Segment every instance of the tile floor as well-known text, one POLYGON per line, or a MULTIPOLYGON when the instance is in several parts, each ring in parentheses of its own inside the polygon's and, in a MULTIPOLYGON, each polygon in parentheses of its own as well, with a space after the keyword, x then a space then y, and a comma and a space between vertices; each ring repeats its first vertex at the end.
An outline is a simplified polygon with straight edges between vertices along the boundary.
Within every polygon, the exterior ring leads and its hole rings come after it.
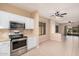
POLYGON ((50 40, 47 41, 39 45, 39 48, 35 48, 22 55, 23 56, 79 56, 79 37, 77 36, 67 36, 65 40, 61 42, 50 40))

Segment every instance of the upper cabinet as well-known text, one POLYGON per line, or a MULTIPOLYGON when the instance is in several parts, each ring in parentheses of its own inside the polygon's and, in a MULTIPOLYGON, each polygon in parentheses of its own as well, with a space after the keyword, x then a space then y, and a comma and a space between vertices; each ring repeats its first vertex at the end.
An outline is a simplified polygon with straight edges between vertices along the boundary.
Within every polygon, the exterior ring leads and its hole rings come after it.
POLYGON ((28 21, 26 18, 24 19, 27 20, 25 25, 25 28, 28 29, 34 29, 34 20, 30 18, 28 18, 28 21))
POLYGON ((34 20, 31 18, 26 17, 14 14, 3 11, 0 11, 0 29, 10 29, 10 21, 18 22, 21 23, 25 23, 25 29, 33 29, 34 27, 34 20))
POLYGON ((10 15, 9 14, 2 11, 0 11, 0 29, 8 29, 9 27, 9 19, 10 15))

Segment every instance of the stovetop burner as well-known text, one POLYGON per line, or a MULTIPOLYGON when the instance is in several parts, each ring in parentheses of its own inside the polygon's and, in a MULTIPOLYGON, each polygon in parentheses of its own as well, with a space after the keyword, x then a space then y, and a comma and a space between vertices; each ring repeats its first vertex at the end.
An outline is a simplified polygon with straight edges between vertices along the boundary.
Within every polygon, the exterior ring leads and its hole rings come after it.
POLYGON ((24 38, 27 38, 27 36, 25 36, 21 33, 17 32, 19 33, 14 32, 10 34, 9 37, 11 40, 24 38))

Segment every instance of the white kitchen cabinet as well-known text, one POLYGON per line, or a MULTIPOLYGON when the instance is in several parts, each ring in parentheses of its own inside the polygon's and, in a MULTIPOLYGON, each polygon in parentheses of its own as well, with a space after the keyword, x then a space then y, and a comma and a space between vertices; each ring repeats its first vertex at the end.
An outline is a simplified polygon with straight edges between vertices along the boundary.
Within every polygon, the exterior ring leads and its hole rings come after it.
POLYGON ((25 18, 26 21, 27 19, 25 29, 34 29, 34 20, 30 18, 25 18))
POLYGON ((6 41, 4 42, 0 42, 0 56, 10 56, 10 41, 6 41))
POLYGON ((29 19, 29 27, 30 29, 34 29, 34 20, 33 19, 29 19))
POLYGON ((11 17, 10 21, 13 21, 21 23, 25 23, 25 29, 34 29, 34 20, 31 18, 26 17, 17 15, 15 14, 13 14, 12 19, 11 17))
POLYGON ((9 16, 10 18, 9 14, 4 12, 0 11, 0 29, 8 29, 9 27, 9 16))
POLYGON ((36 47, 38 42, 39 41, 35 38, 37 37, 28 37, 27 42, 27 49, 29 50, 36 47))
POLYGON ((12 21, 21 23, 25 23, 26 22, 25 17, 19 15, 13 14, 12 13, 9 21, 12 21))
POLYGON ((3 11, 0 11, 0 29, 9 29, 10 27, 10 21, 18 22, 21 23, 25 23, 25 29, 33 29, 34 27, 34 22, 32 18, 30 18, 18 15, 11 13, 3 11))

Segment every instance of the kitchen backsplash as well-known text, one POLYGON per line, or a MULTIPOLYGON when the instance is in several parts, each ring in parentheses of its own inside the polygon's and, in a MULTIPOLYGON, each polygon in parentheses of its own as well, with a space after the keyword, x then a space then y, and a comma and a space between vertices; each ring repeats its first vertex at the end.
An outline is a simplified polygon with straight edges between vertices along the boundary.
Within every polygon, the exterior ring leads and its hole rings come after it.
POLYGON ((4 41, 9 40, 9 35, 8 37, 9 34, 9 30, 7 29, 0 29, 0 41, 4 41))
MULTIPOLYGON (((0 29, 0 41, 3 41, 10 40, 9 37, 10 30, 6 29, 0 29)), ((33 30, 31 29, 28 29, 21 31, 24 35, 25 36, 29 37, 33 36, 33 30)))
POLYGON ((23 33, 24 35, 29 37, 32 36, 33 36, 33 29, 27 29, 23 31, 23 33))
MULTIPOLYGON (((7 29, 0 29, 0 41, 2 41, 11 40, 9 38, 9 34, 11 31, 7 29)), ((31 29, 27 29, 22 31, 21 31, 24 35, 25 36, 29 37, 32 36, 33 36, 33 30, 31 29)))

